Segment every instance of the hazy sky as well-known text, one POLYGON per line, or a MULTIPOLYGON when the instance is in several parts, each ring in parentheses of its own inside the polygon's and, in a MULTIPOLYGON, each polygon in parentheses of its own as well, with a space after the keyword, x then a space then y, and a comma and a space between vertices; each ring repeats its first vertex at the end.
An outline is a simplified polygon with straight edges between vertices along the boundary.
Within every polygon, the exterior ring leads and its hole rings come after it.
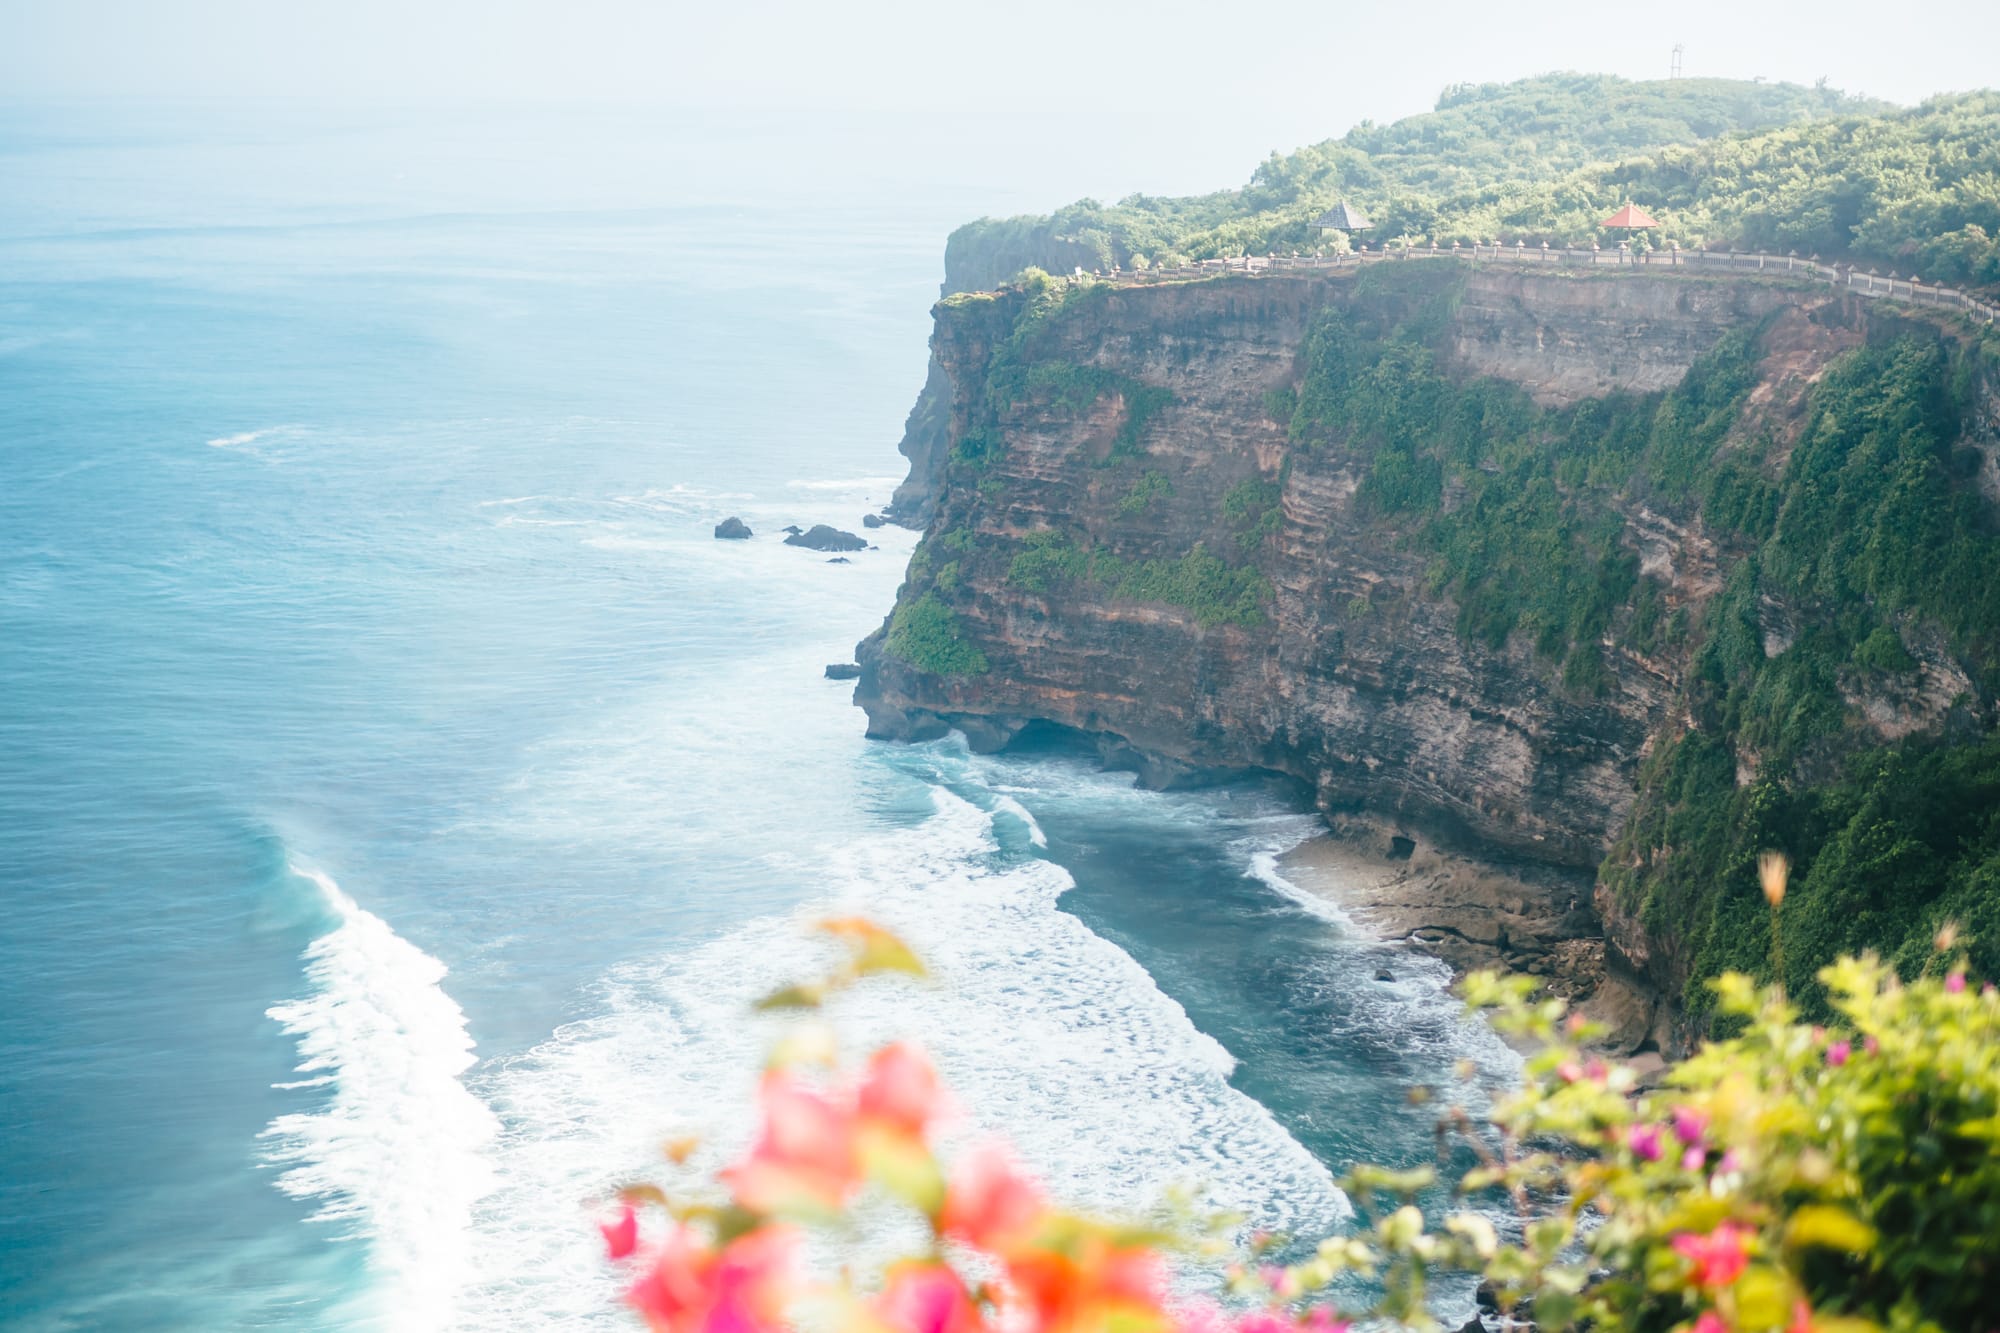
POLYGON ((1382 120, 1427 107, 1444 84, 1569 68, 1663 77, 1675 42, 1685 44, 1687 73, 1830 82, 1898 101, 2000 81, 2000 5, 1991 0, 1921 0, 1908 4, 1704 0, 1615 11, 1592 5, 1266 3, 1247 5, 1151 0, 713 0, 10 0, 0 0, 0 95, 287 96, 409 100, 495 98, 894 109, 1036 101, 1090 110, 1150 110, 1166 135, 1193 118, 1295 126, 1297 139, 1337 132, 1362 115, 1382 120))

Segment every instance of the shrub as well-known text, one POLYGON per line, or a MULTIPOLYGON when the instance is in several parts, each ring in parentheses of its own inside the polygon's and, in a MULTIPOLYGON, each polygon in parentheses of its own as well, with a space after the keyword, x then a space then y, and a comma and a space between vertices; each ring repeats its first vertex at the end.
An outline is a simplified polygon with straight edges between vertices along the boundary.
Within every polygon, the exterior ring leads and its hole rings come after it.
POLYGON ((1174 489, 1166 474, 1156 469, 1147 469, 1128 493, 1117 502, 1116 511, 1120 516, 1135 517, 1142 514, 1157 500, 1173 496, 1174 489))
POLYGON ((901 602, 892 614, 886 646, 890 654, 916 668, 937 675, 978 675, 990 670, 988 659, 980 648, 964 638, 956 614, 932 591, 926 591, 919 599, 901 602))
POLYGON ((1029 592, 1046 593, 1073 582, 1088 581, 1107 596, 1127 600, 1165 603, 1190 611, 1203 628, 1224 624, 1253 625, 1264 619, 1263 604, 1272 593, 1268 581, 1254 568, 1229 566, 1199 543, 1183 557, 1133 560, 1098 549, 1082 548, 1061 533, 1045 531, 1031 534, 1009 566, 1008 581, 1029 592))

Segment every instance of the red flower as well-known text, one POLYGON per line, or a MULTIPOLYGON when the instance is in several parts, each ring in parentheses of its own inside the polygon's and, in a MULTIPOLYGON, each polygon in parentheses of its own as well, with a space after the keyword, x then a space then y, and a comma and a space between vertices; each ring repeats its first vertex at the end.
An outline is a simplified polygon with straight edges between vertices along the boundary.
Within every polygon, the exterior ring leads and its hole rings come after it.
POLYGON ((630 1205, 622 1205, 618 1215, 610 1222, 599 1222, 599 1228, 605 1239, 609 1258, 613 1260, 623 1260, 633 1253, 637 1246, 638 1221, 635 1211, 630 1205))
POLYGON ((763 1131, 746 1159, 721 1174, 740 1205, 757 1212, 837 1209, 850 1197, 861 1177, 854 1141, 855 1115, 851 1108, 812 1088, 782 1068, 766 1075, 760 1091, 764 1115, 763 1131))
POLYGON ((1727 1286, 1735 1281, 1747 1265, 1749 1242, 1753 1234, 1750 1229, 1734 1223, 1724 1222, 1708 1235, 1681 1232, 1672 1238, 1672 1248, 1692 1264, 1691 1279, 1697 1286, 1712 1289, 1727 1286))
POLYGON ((922 1136, 944 1107, 944 1094, 932 1065, 919 1049, 909 1043, 894 1043, 873 1053, 859 1091, 858 1105, 861 1116, 914 1136, 922 1136))
POLYGON ((1031 1238, 1046 1208, 1035 1184, 1017 1173, 1004 1151, 995 1144, 976 1149, 960 1162, 948 1185, 940 1217, 940 1231, 981 1249, 1000 1252, 1011 1248, 1031 1238))
POLYGON ((981 1316, 958 1274, 948 1266, 932 1263, 912 1262, 897 1265, 889 1271, 884 1289, 874 1304, 875 1312, 886 1327, 899 1333, 974 1333, 984 1327, 981 1316))

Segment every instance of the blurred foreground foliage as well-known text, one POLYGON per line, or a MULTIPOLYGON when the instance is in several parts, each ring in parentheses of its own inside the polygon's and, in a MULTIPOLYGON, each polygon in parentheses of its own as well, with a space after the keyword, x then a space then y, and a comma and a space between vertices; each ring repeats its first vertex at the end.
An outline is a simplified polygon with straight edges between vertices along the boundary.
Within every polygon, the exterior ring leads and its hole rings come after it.
POLYGON ((1670 1071, 1663 1089, 1638 1093, 1634 1069, 1587 1054, 1592 1028, 1519 978, 1473 975, 1464 992, 1504 1032, 1533 1046, 1522 1087, 1478 1121, 1454 1105, 1439 1120, 1440 1162, 1454 1142, 1472 1145, 1478 1165, 1451 1183, 1452 1205, 1423 1209, 1438 1193, 1437 1171, 1356 1167, 1343 1182, 1361 1216, 1288 1266, 1272 1262, 1281 1238, 1237 1235, 1237 1218, 1200 1218, 1188 1207, 1164 1222, 1099 1219, 1064 1210, 990 1140, 944 1159, 936 1138, 955 1116, 931 1064, 914 1044, 894 1043, 847 1069, 822 1008, 842 990, 885 972, 922 977, 923 966, 899 938, 863 919, 823 923, 846 955, 827 976, 773 993, 759 1007, 800 1014, 773 1048, 760 1088, 761 1124, 750 1148, 720 1172, 697 1172, 692 1139, 668 1143, 673 1182, 627 1187, 602 1225, 609 1256, 627 1272, 626 1302, 656 1331, 718 1333, 824 1329, 848 1333, 1341 1333, 1358 1319, 1368 1328, 1440 1329, 1425 1300, 1431 1278, 1453 1269, 1484 1274, 1499 1304, 1547 1329, 1605 1333, 1964 1333, 1988 1327, 2000 1273, 2000 994, 1968 986, 1953 931, 1935 941, 1943 966, 1907 984, 1875 958, 1841 959, 1821 977, 1840 1017, 1832 1026, 1807 1025, 1780 992, 1733 973, 1716 982, 1720 1007, 1741 1030, 1670 1071), (907 1217, 895 1258, 859 1264, 853 1242, 887 1208, 907 1217), (1369 1279, 1380 1296, 1368 1309, 1338 1310, 1328 1288, 1351 1274, 1369 1279), (1223 1275, 1217 1295, 1175 1295, 1176 1266, 1223 1275), (813 1232, 849 1261, 826 1273, 806 1259, 813 1232))

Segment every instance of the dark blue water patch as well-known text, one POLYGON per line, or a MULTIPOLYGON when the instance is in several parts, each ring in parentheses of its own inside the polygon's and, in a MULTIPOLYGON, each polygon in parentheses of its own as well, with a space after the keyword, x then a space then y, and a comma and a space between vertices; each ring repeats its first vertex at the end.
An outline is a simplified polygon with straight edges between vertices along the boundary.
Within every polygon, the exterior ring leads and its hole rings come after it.
MULTIPOLYGON (((245 1192, 238 1183, 257 1172, 256 1136, 273 1116, 309 1105, 309 1094, 271 1086, 290 1079, 296 1051, 268 1024, 262 998, 296 984, 298 954, 327 924, 315 906, 288 891, 287 851, 273 833, 245 821, 211 823, 143 802, 134 808, 61 810, 45 803, 34 826, 9 823, 0 834, 0 860, 30 872, 35 892, 8 897, 8 929, 0 935, 0 1009, 8 1039, 0 1060, 0 1306, 23 1318, 59 1309, 98 1328, 194 1327, 213 1317, 214 1282, 262 1253, 280 1282, 242 1289, 252 1307, 260 1290, 288 1312, 323 1309, 340 1287, 315 1279, 337 1256, 281 1240, 297 1236, 307 1209, 269 1190, 245 1192), (182 1268, 134 1286, 131 1257, 151 1250, 169 1236, 182 1268)), ((8 808, 28 809, 15 791, 8 808)))
POLYGON ((1242 779, 1149 802, 1102 799, 1117 779, 1085 776, 1097 766, 1070 738, 1038 742, 1030 754, 1009 757, 1010 773, 1025 789, 1020 798, 1046 835, 1046 855, 1076 880, 1061 905, 1135 958, 1202 1031, 1222 1044, 1237 1061, 1233 1084, 1269 1108, 1298 1139, 1338 1173, 1358 1161, 1403 1166, 1435 1159, 1434 1114, 1414 1106, 1412 1098, 1461 1096, 1448 1075, 1457 1058, 1477 1053, 1487 1065, 1486 1084, 1507 1076, 1509 1062, 1483 1027, 1447 992, 1448 972, 1438 961, 1368 937, 1341 922, 1335 908, 1309 906, 1272 883, 1274 852, 1304 837, 1314 817, 1299 787, 1285 778, 1242 779), (1032 772, 1039 762, 1067 780, 1038 783, 1032 772))

